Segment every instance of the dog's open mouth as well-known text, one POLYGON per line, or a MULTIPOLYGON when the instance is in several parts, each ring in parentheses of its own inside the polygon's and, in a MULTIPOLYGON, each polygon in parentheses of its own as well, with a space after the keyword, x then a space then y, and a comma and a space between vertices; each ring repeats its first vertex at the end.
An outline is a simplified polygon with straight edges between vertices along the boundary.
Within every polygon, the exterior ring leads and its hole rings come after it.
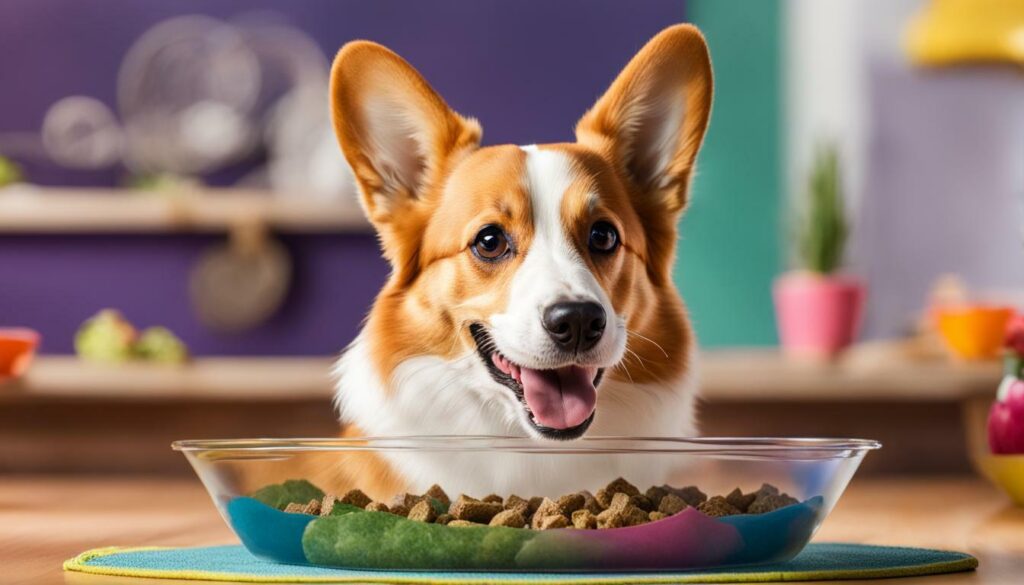
POLYGON ((514 363, 496 349, 493 341, 485 328, 479 324, 472 324, 469 329, 477 345, 478 353, 494 379, 511 390, 523 407, 530 423, 536 431, 547 438, 565 440, 578 438, 583 435, 593 420, 597 400, 596 387, 603 373, 603 368, 569 365, 555 369, 533 369, 514 363))

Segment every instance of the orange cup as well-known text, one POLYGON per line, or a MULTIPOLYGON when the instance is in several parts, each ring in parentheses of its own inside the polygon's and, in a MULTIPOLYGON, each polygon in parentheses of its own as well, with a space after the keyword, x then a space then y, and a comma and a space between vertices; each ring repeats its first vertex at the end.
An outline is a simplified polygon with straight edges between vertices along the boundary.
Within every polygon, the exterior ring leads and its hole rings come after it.
POLYGON ((941 306, 934 309, 938 329, 948 349, 958 358, 971 361, 994 359, 999 356, 1008 322, 1014 316, 1014 309, 1006 306, 974 304, 964 305, 941 306))
POLYGON ((10 378, 16 378, 23 374, 29 366, 40 340, 39 334, 35 331, 25 328, 0 328, 0 381, 10 378))

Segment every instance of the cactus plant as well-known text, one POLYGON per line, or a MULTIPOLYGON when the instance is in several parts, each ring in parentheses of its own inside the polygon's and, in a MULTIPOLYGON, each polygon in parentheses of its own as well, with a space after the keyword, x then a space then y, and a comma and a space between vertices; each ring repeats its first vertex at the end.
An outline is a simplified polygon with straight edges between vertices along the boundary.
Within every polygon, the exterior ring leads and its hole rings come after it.
POLYGON ((816 153, 803 200, 796 214, 795 237, 800 268, 820 274, 830 274, 836 271, 842 263, 849 229, 846 214, 838 150, 834 144, 827 144, 820 147, 816 153))

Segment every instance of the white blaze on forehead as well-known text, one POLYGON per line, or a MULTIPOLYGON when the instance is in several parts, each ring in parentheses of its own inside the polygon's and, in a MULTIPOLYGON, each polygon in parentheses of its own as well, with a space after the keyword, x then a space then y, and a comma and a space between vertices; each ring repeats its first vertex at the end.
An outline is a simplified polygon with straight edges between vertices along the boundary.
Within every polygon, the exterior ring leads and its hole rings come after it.
MULTIPOLYGON (((509 302, 504 312, 491 316, 492 336, 503 353, 515 363, 536 368, 560 367, 565 356, 552 343, 541 322, 546 307, 558 302, 595 302, 601 304, 609 316, 616 314, 609 299, 573 243, 573 234, 567 233, 562 218, 563 198, 575 179, 572 159, 564 152, 525 145, 526 160, 524 181, 531 203, 534 235, 511 284, 509 302)), ((619 343, 607 334, 594 353, 611 356, 619 343)))
POLYGON ((532 243, 520 271, 536 276, 537 280, 528 284, 532 288, 547 289, 548 303, 558 300, 583 300, 600 301, 601 289, 580 256, 572 242, 572 235, 567 233, 562 218, 562 205, 565 194, 573 183, 573 170, 571 158, 563 152, 555 150, 542 150, 532 145, 521 148, 526 152, 526 175, 527 188, 531 201, 534 235, 532 243))

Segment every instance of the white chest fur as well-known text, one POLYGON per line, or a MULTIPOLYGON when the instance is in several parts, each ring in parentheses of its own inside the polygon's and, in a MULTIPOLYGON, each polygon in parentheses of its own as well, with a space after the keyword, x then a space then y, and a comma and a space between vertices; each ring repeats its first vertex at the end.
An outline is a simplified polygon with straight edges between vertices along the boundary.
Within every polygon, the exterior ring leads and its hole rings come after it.
MULTIPOLYGON (((475 353, 450 361, 432 357, 419 357, 403 361, 393 374, 391 383, 387 389, 371 365, 363 338, 357 339, 337 364, 339 383, 336 399, 343 422, 355 424, 370 436, 451 435, 525 436, 516 416, 516 403, 497 391, 475 353)), ((386 458, 409 483, 412 490, 422 490, 437 482, 451 493, 465 493, 479 497, 492 492, 531 495, 556 495, 585 488, 592 490, 621 475, 640 485, 660 484, 675 465, 671 458, 638 456, 634 454, 594 455, 545 455, 514 453, 444 453, 387 453, 386 458)), ((691 365, 685 378, 663 388, 648 384, 631 384, 608 380, 599 389, 595 419, 587 436, 690 436, 694 435, 694 369, 691 365)))

